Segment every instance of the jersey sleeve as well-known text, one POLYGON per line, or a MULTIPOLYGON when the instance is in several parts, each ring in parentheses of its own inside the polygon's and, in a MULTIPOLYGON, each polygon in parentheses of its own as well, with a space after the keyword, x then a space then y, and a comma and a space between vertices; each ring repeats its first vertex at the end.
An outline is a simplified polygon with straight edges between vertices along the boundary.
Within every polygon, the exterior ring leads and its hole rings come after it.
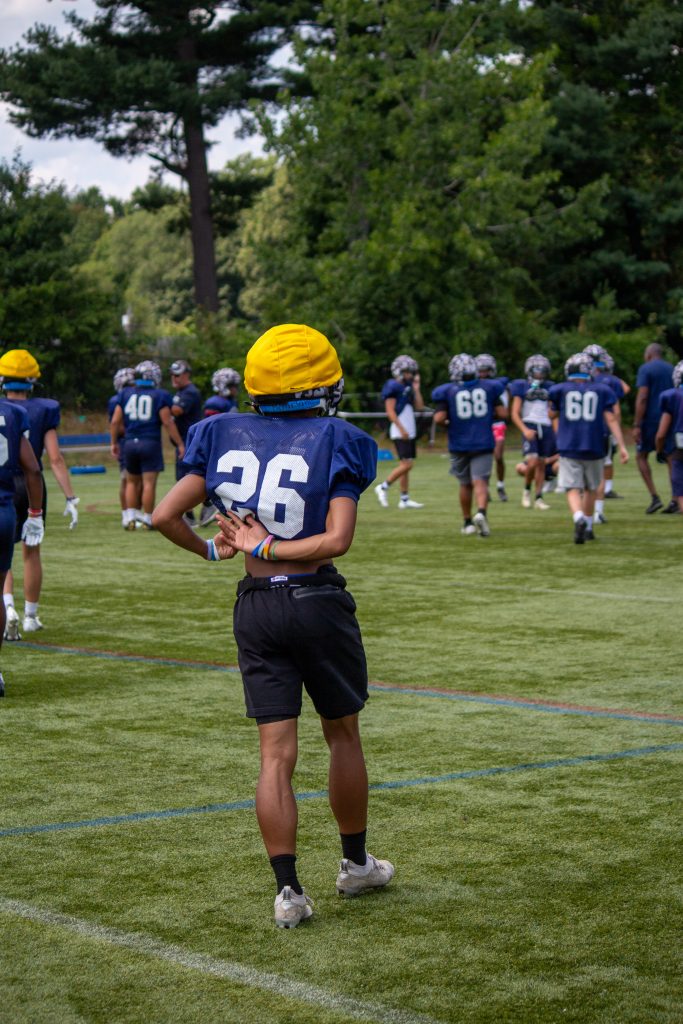
POLYGON ((159 412, 164 408, 171 408, 174 401, 171 396, 170 393, 164 390, 159 390, 159 404, 158 406, 159 412))
POLYGON ((600 385, 604 396, 604 410, 612 412, 614 405, 618 400, 612 387, 607 385, 600 385))
POLYGON ((648 368, 647 364, 642 364, 638 370, 636 382, 636 387, 650 387, 650 382, 648 368))
POLYGON ((518 379, 513 381, 509 385, 509 390, 511 397, 517 397, 523 400, 528 389, 528 383, 526 380, 518 379))
POLYGON ((17 419, 18 429, 22 436, 28 437, 30 430, 30 421, 27 413, 25 409, 19 407, 19 403, 17 403, 17 419))
POLYGON ((390 398, 397 399, 403 393, 403 386, 397 381, 392 379, 387 381, 382 389, 381 396, 384 401, 390 398))
POLYGON ((659 398, 660 414, 667 413, 673 416, 675 413, 675 390, 667 390, 662 393, 659 398))
POLYGON ((50 403, 46 410, 45 419, 45 431, 52 429, 57 429, 60 423, 61 416, 59 403, 55 401, 50 403))
POLYGON ((548 396, 549 404, 553 411, 558 412, 560 411, 562 400, 562 385, 554 385, 549 389, 548 396))
POLYGON ((449 384, 442 384, 432 390, 431 397, 432 402, 446 409, 448 401, 448 394, 450 386, 449 384))
POLYGON ((212 418, 208 418, 190 426, 186 439, 186 447, 183 462, 191 474, 197 475, 206 478, 211 446, 211 432, 207 429, 212 423, 212 418))
POLYGON ((195 403, 195 398, 192 392, 184 391, 186 392, 176 393, 172 399, 172 405, 180 407, 185 412, 190 411, 195 403))
POLYGON ((505 391, 506 385, 499 380, 490 382, 495 386, 491 388, 491 392, 493 400, 493 405, 494 407, 498 405, 505 404, 503 397, 505 391))
POLYGON ((368 435, 361 434, 360 436, 345 439, 334 451, 330 468, 329 491, 330 500, 337 497, 348 497, 357 502, 361 493, 375 480, 377 463, 377 443, 368 435))

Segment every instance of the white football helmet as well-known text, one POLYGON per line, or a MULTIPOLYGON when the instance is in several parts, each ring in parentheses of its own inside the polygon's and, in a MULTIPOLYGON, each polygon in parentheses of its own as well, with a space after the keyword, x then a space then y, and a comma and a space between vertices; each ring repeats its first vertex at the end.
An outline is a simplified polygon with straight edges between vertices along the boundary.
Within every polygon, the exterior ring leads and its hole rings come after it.
POLYGON ((391 368, 391 374, 395 379, 400 380, 404 372, 408 372, 414 375, 419 372, 419 366, 416 360, 407 355, 399 355, 392 361, 391 368))
POLYGON ((580 352, 569 357, 565 363, 564 370, 565 377, 580 376, 591 377, 593 370, 593 360, 590 355, 584 352, 580 352))
POLYGON ((676 364, 673 370, 673 384, 675 388, 681 387, 683 383, 683 359, 676 364))
POLYGON ((549 360, 543 354, 535 354, 527 358, 524 365, 524 372, 526 377, 529 382, 540 379, 544 380, 549 378, 551 370, 551 365, 549 360))
POLYGON ((491 354, 485 353, 475 356, 475 361, 479 375, 488 371, 491 377, 495 377, 497 370, 497 363, 495 358, 491 354))
POLYGON ((134 372, 136 381, 141 380, 150 381, 157 387, 161 384, 162 378, 162 373, 161 369, 157 363, 151 360, 144 360, 134 367, 134 372))
POLYGON ((113 377, 113 383, 114 389, 117 393, 125 387, 135 385, 135 370, 131 367, 126 367, 117 370, 113 377))

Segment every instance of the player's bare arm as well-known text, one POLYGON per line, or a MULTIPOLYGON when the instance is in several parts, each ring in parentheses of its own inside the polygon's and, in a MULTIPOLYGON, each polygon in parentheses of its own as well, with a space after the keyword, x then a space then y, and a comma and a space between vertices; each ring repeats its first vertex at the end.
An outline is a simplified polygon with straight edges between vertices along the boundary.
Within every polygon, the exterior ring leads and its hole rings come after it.
POLYGON ((512 422, 519 430, 525 440, 530 441, 534 440, 536 433, 525 425, 521 417, 522 399, 516 395, 512 399, 512 404, 510 414, 512 422))
POLYGON ((414 398, 414 409, 417 411, 422 411, 425 406, 424 398, 421 391, 420 373, 416 373, 413 377, 412 383, 414 398))
POLYGON ((20 444, 19 457, 20 464, 24 475, 30 508, 37 510, 42 508, 43 500, 43 488, 40 470, 35 454, 27 438, 22 437, 20 444))
POLYGON ((624 443, 623 435, 619 421, 613 411, 606 410, 604 414, 606 422, 611 434, 615 439, 618 445, 620 454, 620 461, 625 464, 629 459, 629 454, 624 443))
POLYGON ((110 447, 111 453, 114 458, 118 459, 119 455, 119 439, 123 432, 123 410, 121 406, 117 405, 114 410, 110 424, 110 447))
POLYGON ((661 415, 655 439, 655 448, 658 455, 663 454, 665 442, 673 420, 671 413, 665 412, 661 415))
MULTIPOLYGON (((152 521, 153 527, 178 546, 194 553, 207 560, 211 560, 209 544, 194 531, 182 518, 185 513, 205 500, 207 496, 204 478, 195 474, 188 474, 175 484, 153 512, 152 521)), ((212 539, 220 560, 233 558, 238 551, 221 532, 212 539)))
POLYGON ((640 386, 637 391, 635 407, 633 430, 633 437, 636 444, 640 443, 641 437, 641 426, 646 415, 649 392, 649 386, 640 386))
POLYGON ((500 402, 499 404, 494 407, 495 417, 500 421, 509 421, 509 409, 504 403, 500 402))
POLYGON ((385 401, 385 412, 387 417, 399 430, 403 439, 408 439, 409 435, 402 423, 400 421, 396 413, 396 405, 397 403, 395 398, 387 398, 385 401))
POLYGON ((167 431, 172 442, 176 447, 181 460, 185 451, 185 447, 175 422, 168 407, 165 407, 160 410, 159 415, 162 423, 167 431))
POLYGON ((434 415, 434 422, 438 425, 447 425, 448 421, 448 414, 447 410, 437 410, 434 415))
MULTIPOLYGON (((302 570, 300 563, 306 563, 306 571, 310 572, 314 568, 346 553, 351 545, 355 529, 357 510, 356 502, 346 496, 331 499, 326 520, 326 532, 301 539, 276 541, 277 573, 295 573, 302 570)), ((228 542, 245 553, 245 566, 250 575, 273 576, 273 568, 269 561, 252 557, 251 552, 269 535, 264 526, 251 516, 242 519, 235 513, 231 511, 224 516, 219 514, 217 518, 220 528, 228 542)))

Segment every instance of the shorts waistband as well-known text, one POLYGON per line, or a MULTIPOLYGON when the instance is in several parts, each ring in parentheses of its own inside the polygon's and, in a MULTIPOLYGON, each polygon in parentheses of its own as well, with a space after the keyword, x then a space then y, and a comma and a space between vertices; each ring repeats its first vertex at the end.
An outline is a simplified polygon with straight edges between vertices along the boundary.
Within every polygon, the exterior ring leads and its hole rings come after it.
POLYGON ((341 589, 346 589, 346 579, 331 566, 324 566, 315 573, 308 574, 276 575, 269 577, 260 577, 246 576, 237 583, 237 596, 252 590, 263 590, 308 587, 331 586, 341 589))

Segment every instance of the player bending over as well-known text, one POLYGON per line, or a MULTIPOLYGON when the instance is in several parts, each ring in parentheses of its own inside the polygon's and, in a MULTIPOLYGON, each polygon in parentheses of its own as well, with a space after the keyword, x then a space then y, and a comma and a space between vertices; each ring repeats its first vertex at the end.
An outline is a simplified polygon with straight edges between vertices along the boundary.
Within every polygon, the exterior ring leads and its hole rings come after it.
POLYGON ((300 884, 296 870, 297 806, 291 782, 297 759, 297 721, 301 711, 303 686, 314 703, 330 753, 329 800, 341 834, 342 858, 335 886, 348 897, 389 883, 394 867, 366 852, 368 782, 357 717, 367 698, 367 667, 354 602, 331 559, 345 554, 353 540, 358 499, 375 476, 377 445, 367 434, 347 423, 324 415, 336 408, 343 390, 342 372, 335 350, 321 333, 304 325, 286 324, 269 329, 251 348, 246 361, 245 386, 259 415, 243 414, 211 417, 190 429, 185 460, 189 472, 164 498, 154 514, 153 524, 174 543, 212 562, 244 552, 246 576, 238 585, 233 621, 248 715, 258 723, 262 766, 256 792, 257 819, 276 880, 275 919, 277 926, 291 928, 312 915, 312 903, 300 884), (183 514, 208 496, 220 512, 221 532, 207 543, 183 522, 183 514))
POLYGON ((568 504, 574 520, 574 542, 578 544, 594 539, 593 522, 595 496, 602 477, 604 442, 604 423, 617 441, 621 463, 627 463, 629 456, 624 443, 620 425, 613 411, 616 399, 612 390, 592 377, 592 358, 583 352, 570 357, 565 364, 565 382, 553 385, 549 390, 550 414, 557 432, 557 446, 560 456, 559 465, 558 486, 567 493, 568 504))
POLYGON ((660 397, 661 416, 655 439, 657 460, 664 463, 669 462, 673 497, 677 501, 680 512, 683 513, 683 361, 679 361, 674 368, 672 376, 673 388, 663 392, 660 397), (667 442, 674 446, 669 458, 666 453, 667 442))
POLYGON ((464 522, 460 533, 487 536, 491 533, 487 517, 489 493, 488 483, 492 468, 494 447, 493 418, 508 419, 508 410, 501 399, 504 387, 498 380, 478 379, 476 363, 472 356, 463 353, 453 357, 449 364, 450 383, 438 386, 431 394, 436 407, 434 422, 448 424, 448 443, 451 456, 451 474, 458 479, 460 486, 460 501, 464 522), (472 497, 476 498, 477 512, 472 516, 472 497))

